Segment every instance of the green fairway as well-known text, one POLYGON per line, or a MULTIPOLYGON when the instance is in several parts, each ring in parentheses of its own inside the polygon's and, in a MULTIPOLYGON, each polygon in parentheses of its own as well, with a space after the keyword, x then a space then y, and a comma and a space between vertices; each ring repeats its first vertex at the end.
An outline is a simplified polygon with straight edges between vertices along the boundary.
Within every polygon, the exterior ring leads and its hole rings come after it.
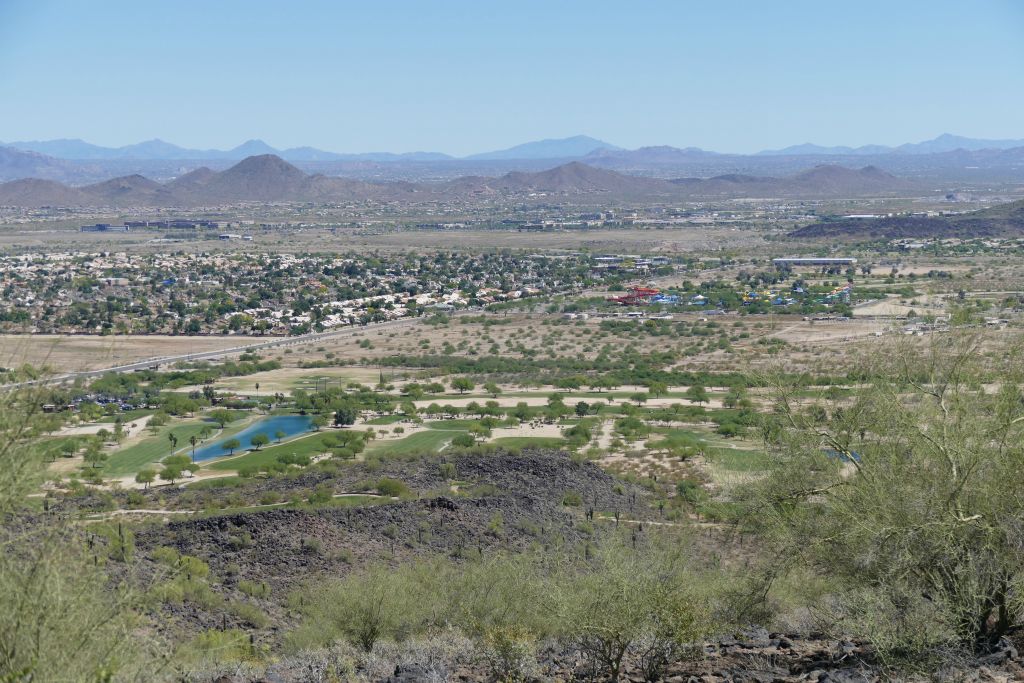
POLYGON ((63 456, 62 446, 67 443, 75 443, 77 447, 81 448, 91 437, 84 435, 76 436, 49 437, 41 441, 42 451, 46 459, 53 460, 63 456))
POLYGON ((542 448, 559 449, 565 446, 566 440, 559 437, 538 437, 524 436, 522 437, 505 437, 494 439, 491 443, 497 446, 516 449, 529 448, 542 448))
POLYGON ((249 467, 255 467, 276 462, 278 455, 287 454, 313 456, 328 451, 323 445, 323 439, 329 432, 319 433, 309 433, 292 440, 268 446, 258 451, 251 451, 242 455, 217 459, 203 465, 209 470, 226 471, 233 471, 249 467))
POLYGON ((367 455, 371 454, 389 457, 436 453, 448 442, 463 430, 454 430, 444 431, 440 429, 434 429, 426 431, 419 432, 397 440, 371 442, 365 451, 367 455))
POLYGON ((387 415, 374 418, 366 421, 366 425, 390 425, 402 421, 406 416, 399 414, 387 415))
POLYGON ((188 454, 190 450, 189 439, 198 435, 204 426, 211 426, 211 423, 198 419, 160 428, 156 435, 145 438, 138 443, 115 452, 109 458, 102 473, 107 477, 124 476, 138 471, 146 466, 157 462, 172 453, 172 445, 168 437, 168 433, 173 433, 178 439, 177 452, 188 454))
POLYGON ((451 419, 449 420, 440 420, 427 422, 423 425, 432 430, 451 431, 464 431, 477 424, 479 424, 479 420, 473 419, 451 419))

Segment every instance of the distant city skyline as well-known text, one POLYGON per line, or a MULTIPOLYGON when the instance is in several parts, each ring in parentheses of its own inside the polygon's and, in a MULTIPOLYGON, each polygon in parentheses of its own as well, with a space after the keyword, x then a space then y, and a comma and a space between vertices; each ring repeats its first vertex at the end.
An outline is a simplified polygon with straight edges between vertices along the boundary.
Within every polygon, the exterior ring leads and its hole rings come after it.
POLYGON ((721 152, 748 153, 809 142, 824 146, 915 143, 946 133, 979 138, 1024 138, 1024 4, 1007 0, 908 2, 655 2, 632 5, 611 2, 421 3, 412 0, 371 3, 237 1, 156 3, 5 0, 0 3, 0 141, 81 138, 93 144, 116 147, 159 138, 184 147, 225 149, 256 137, 279 149, 307 145, 335 152, 442 152, 459 156, 508 147, 533 140, 585 134, 628 149, 650 145, 694 146, 721 152))

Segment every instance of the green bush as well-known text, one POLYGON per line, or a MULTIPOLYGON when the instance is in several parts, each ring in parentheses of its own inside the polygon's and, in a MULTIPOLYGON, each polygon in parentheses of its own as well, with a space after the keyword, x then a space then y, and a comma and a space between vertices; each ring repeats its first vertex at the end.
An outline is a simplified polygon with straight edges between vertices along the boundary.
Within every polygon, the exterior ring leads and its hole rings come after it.
POLYGON ((258 607, 249 603, 238 601, 227 603, 226 608, 228 612, 242 621, 255 628, 266 628, 270 623, 269 617, 258 607))
POLYGON ((650 539, 637 549, 627 540, 616 538, 589 545, 586 553, 564 555, 553 561, 549 553, 498 554, 478 560, 427 558, 393 567, 378 564, 290 595, 289 604, 303 616, 302 625, 285 638, 290 648, 314 649, 341 637, 368 651, 381 639, 401 639, 456 628, 476 641, 496 680, 523 680, 538 675, 535 649, 540 641, 554 637, 580 648, 605 678, 615 680, 624 657, 631 652, 651 680, 659 680, 668 664, 684 654, 688 645, 718 628, 711 615, 718 586, 688 568, 684 559, 690 554, 674 535, 665 539, 650 539))
POLYGON ((180 660, 197 663, 204 662, 212 662, 223 663, 248 660, 254 655, 248 634, 238 629, 218 630, 211 629, 203 632, 196 636, 178 650, 177 655, 180 660))
POLYGON ((562 498, 562 505, 567 506, 578 507, 583 504, 583 499, 581 494, 576 491, 566 491, 562 498))
POLYGON ((238 582, 238 590, 243 593, 252 597, 263 598, 269 597, 271 590, 270 585, 264 581, 259 582, 247 580, 242 580, 238 582))
POLYGON ((476 444, 476 440, 470 433, 458 433, 452 440, 451 444, 456 447, 461 448, 471 448, 476 444))
POLYGON ((486 630, 482 641, 484 655, 493 676, 496 680, 509 683, 517 683, 537 678, 540 672, 536 656, 537 642, 536 635, 520 624, 493 626, 486 630))
POLYGON ((398 480, 389 478, 382 478, 377 483, 375 487, 380 495, 387 497, 400 497, 408 494, 410 489, 402 482, 398 480))

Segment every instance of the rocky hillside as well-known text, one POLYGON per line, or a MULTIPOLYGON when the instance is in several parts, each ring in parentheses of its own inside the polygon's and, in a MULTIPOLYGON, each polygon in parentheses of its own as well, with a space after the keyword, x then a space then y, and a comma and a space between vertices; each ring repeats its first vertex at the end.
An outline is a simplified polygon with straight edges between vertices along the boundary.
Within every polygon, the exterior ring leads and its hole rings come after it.
POLYGON ((26 179, 0 184, 0 206, 38 207, 45 206, 94 206, 117 207, 209 206, 247 202, 329 202, 374 200, 414 202, 444 200, 462 200, 498 195, 524 199, 562 197, 569 199, 673 201, 705 197, 809 197, 882 196, 916 191, 915 185, 871 166, 857 170, 836 166, 820 166, 792 176, 777 178, 733 174, 708 178, 685 178, 673 180, 628 175, 574 161, 540 172, 513 171, 499 177, 469 176, 438 182, 372 182, 307 173, 273 154, 251 156, 221 172, 202 167, 162 184, 136 174, 74 188, 56 183, 44 184, 26 179))
POLYGON ((960 215, 928 217, 920 216, 898 216, 875 219, 847 219, 815 223, 790 232, 788 236, 796 238, 844 238, 867 239, 934 238, 959 238, 966 239, 1007 236, 1018 237, 1024 234, 1024 201, 1017 201, 988 209, 960 215))
MULTIPOLYGON (((149 492, 145 507, 164 506, 171 509, 202 510, 212 501, 230 496, 234 506, 254 506, 271 489, 280 498, 306 500, 317 494, 323 502, 307 509, 277 509, 270 505, 264 510, 189 519, 143 528, 135 537, 136 547, 144 557, 151 557, 157 548, 166 547, 207 562, 213 576, 224 577, 217 590, 233 596, 239 579, 268 583, 275 598, 283 599, 290 589, 319 575, 339 576, 380 559, 396 562, 422 555, 479 556, 502 550, 519 551, 536 544, 546 547, 578 543, 591 533, 580 527, 589 512, 643 521, 653 516, 647 491, 620 481, 594 464, 573 462, 564 452, 529 451, 520 454, 456 455, 444 461, 438 457, 411 461, 385 461, 379 466, 354 463, 336 472, 313 471, 285 479, 253 480, 240 486, 209 487, 198 495, 186 490, 149 492), (401 499, 380 497, 358 507, 334 507, 329 502, 355 492, 371 491, 383 477, 401 482, 410 492, 401 499)), ((204 626, 220 623, 218 615, 199 609, 176 615, 185 621, 204 626)), ((263 605, 269 613, 281 616, 281 606, 272 600, 263 605)), ((145 574, 156 575, 159 567, 151 563, 145 574)))

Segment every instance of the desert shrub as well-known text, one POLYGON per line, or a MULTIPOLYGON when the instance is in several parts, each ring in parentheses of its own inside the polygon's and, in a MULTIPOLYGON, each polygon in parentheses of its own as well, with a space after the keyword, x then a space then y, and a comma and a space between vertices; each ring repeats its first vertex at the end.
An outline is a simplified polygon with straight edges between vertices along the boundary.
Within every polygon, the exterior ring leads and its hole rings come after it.
POLYGON ((695 505, 703 501, 707 498, 707 494, 700 482, 689 479, 683 479, 676 483, 676 493, 679 500, 691 505, 695 505))
MULTIPOLYGON (((415 582, 410 580, 409 570, 394 571, 384 566, 373 566, 361 571, 351 574, 344 579, 328 584, 301 603, 307 619, 307 628, 311 623, 320 633, 320 643, 325 644, 337 637, 341 637, 369 652, 381 638, 396 638, 411 631, 415 622, 422 618, 422 612, 416 601, 418 593, 415 582)), ((307 632, 305 638, 312 639, 307 632)))
POLYGON ((452 446, 460 448, 471 448, 476 444, 476 440, 473 435, 466 433, 458 433, 451 441, 452 446))
POLYGON ((680 656, 688 645, 711 632, 714 628, 709 598, 696 590, 696 576, 686 568, 678 548, 669 546, 636 552, 612 543, 598 547, 588 572, 562 578, 559 594, 564 637, 578 646, 595 670, 600 670, 612 681, 618 680, 623 660, 632 652, 643 664, 647 680, 659 680, 666 667, 680 656))
POLYGON ((582 495, 576 491, 567 491, 563 494, 562 501, 562 505, 567 506, 578 507, 582 505, 583 501, 582 495))
POLYGON ((456 468, 454 463, 444 462, 438 465, 440 476, 447 480, 455 479, 457 476, 456 468))
POLYGON ((236 551, 242 549, 250 547, 253 545, 253 539, 250 533, 245 531, 239 533, 233 534, 229 537, 228 544, 231 549, 236 551))
POLYGON ((179 648, 176 654, 180 661, 196 664, 208 662, 233 662, 242 661, 252 658, 254 654, 248 634, 238 629, 218 630, 211 629, 201 633, 179 648))
POLYGON ((474 485, 466 490, 466 495, 471 498, 480 498, 497 496, 501 494, 501 489, 489 482, 484 482, 474 485))
POLYGON ((409 493, 408 487, 402 482, 398 480, 389 478, 382 478, 376 483, 376 488, 380 495, 388 497, 400 497, 409 493))
POLYGON ((318 539, 312 538, 303 538, 300 542, 300 551, 305 554, 314 555, 320 554, 322 548, 322 544, 318 539))
POLYGON ((169 604, 181 604, 184 600, 184 589, 180 582, 171 580, 156 584, 150 588, 147 594, 149 598, 158 603, 169 604))
POLYGON ((332 559, 335 561, 350 565, 354 562, 355 558, 354 553, 348 548, 341 548, 333 554, 332 559))
POLYGON ((201 580, 179 579, 178 581, 181 588, 183 600, 209 611, 219 608, 223 605, 223 599, 206 582, 201 580))
POLYGON ((486 630, 482 643, 482 651, 493 676, 497 680, 509 683, 518 683, 536 678, 540 672, 536 656, 537 640, 536 635, 519 624, 491 627, 486 630))
POLYGON ((236 601, 228 602, 225 608, 228 612, 250 626, 256 628, 266 628, 270 623, 270 618, 258 607, 246 602, 236 601))
POLYGON ((200 559, 193 556, 185 555, 180 555, 175 566, 178 572, 189 580, 196 579, 203 579, 209 575, 209 565, 200 559))
POLYGON ((148 427, 153 428, 163 426, 169 423, 170 419, 169 415, 165 412, 159 411, 151 415, 147 425, 148 427))
POLYGON ((238 590, 247 595, 252 597, 263 598, 269 597, 271 593, 271 589, 268 583, 264 581, 259 582, 247 580, 242 580, 238 582, 238 590))
POLYGON ((714 593, 702 576, 688 569, 682 558, 688 554, 676 535, 661 544, 649 540, 634 548, 627 539, 598 541, 583 557, 573 554, 553 558, 548 554, 499 555, 455 561, 435 557, 417 560, 394 568, 376 565, 292 595, 289 604, 304 616, 302 625, 285 639, 291 648, 311 648, 342 638, 370 653, 386 642, 456 630, 473 638, 497 680, 524 680, 537 675, 536 648, 540 641, 555 637, 582 650, 604 677, 615 679, 624 656, 633 656, 656 681, 670 662, 687 653, 688 644, 713 631, 717 621, 711 617, 714 593))
POLYGON ((741 435, 744 430, 743 426, 735 422, 730 421, 726 421, 716 427, 716 432, 721 435, 727 437, 735 437, 741 435))
POLYGON ((983 347, 980 338, 960 333, 934 337, 928 346, 901 339, 868 356, 861 372, 867 383, 851 400, 801 394, 792 382, 776 381, 774 391, 780 423, 765 423, 762 433, 771 456, 767 476, 752 484, 745 498, 748 524, 761 531, 775 561, 775 574, 811 569, 836 581, 830 615, 840 629, 872 639, 884 663, 933 667, 941 653, 969 653, 990 650, 1024 615, 1018 587, 1024 583, 1024 538, 1018 493, 1024 485, 1024 399, 1019 388, 1024 376, 1019 346, 983 347), (985 391, 983 382, 996 382, 997 389, 985 391))
POLYGON ((333 489, 330 484, 320 484, 308 496, 307 501, 312 505, 322 505, 330 502, 333 497, 333 489))
POLYGON ((159 563, 172 567, 176 565, 180 556, 179 552, 175 548, 168 546, 160 546, 153 549, 150 553, 150 558, 159 563))

